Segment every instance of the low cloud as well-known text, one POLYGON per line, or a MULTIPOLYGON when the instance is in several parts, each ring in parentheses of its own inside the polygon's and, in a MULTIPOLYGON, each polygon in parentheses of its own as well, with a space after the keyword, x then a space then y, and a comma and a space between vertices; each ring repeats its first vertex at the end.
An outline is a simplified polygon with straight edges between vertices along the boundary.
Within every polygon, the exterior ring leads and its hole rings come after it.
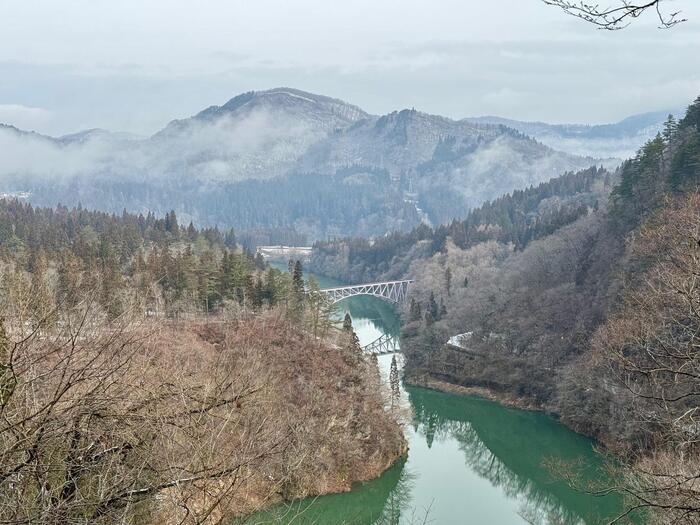
POLYGON ((35 134, 19 132, 10 128, 0 128, 0 183, 13 185, 41 181, 65 182, 72 177, 106 178, 127 181, 157 182, 182 180, 208 182, 232 182, 252 178, 263 179, 281 175, 293 166, 306 149, 330 131, 316 126, 302 115, 295 115, 258 108, 243 114, 223 114, 214 119, 192 119, 173 123, 161 133, 149 139, 137 139, 99 130, 76 135, 67 139, 54 139, 35 134))
POLYGON ((32 107, 19 104, 0 104, 0 123, 10 124, 22 129, 31 130, 44 129, 50 122, 53 118, 53 113, 46 109, 38 107, 32 107))

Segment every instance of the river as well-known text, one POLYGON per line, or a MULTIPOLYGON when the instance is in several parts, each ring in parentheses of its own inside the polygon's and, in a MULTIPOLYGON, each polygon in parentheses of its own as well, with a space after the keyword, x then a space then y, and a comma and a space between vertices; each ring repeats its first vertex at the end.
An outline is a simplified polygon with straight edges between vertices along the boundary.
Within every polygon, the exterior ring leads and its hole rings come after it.
MULTIPOLYGON (((489 525, 532 524, 597 524, 621 511, 621 502, 616 496, 596 497, 574 491, 564 482, 555 478, 543 463, 550 459, 581 462, 585 479, 605 481, 602 460, 594 451, 592 441, 573 432, 546 415, 508 408, 480 398, 452 395, 404 385, 402 393, 404 400, 413 410, 415 421, 405 429, 410 448, 408 456, 375 480, 356 485, 350 493, 326 496, 278 507, 243 520, 246 524, 287 523, 294 515, 293 524, 355 525, 388 524, 404 525, 430 523, 439 525, 460 524, 489 525)), ((392 306, 378 298, 364 296, 347 299, 338 304, 338 316, 350 311, 355 330, 362 344, 367 344, 384 333, 399 334, 399 320, 392 306)), ((383 356, 378 359, 383 372, 387 376, 391 356, 383 356)), ((338 282, 315 275, 322 287, 337 286, 338 282)))

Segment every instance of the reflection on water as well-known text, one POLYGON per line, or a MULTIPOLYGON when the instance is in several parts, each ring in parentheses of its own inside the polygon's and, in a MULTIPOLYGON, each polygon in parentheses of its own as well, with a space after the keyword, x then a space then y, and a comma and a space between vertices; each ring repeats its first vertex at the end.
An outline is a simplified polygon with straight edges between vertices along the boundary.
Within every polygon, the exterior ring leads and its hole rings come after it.
MULTIPOLYGON (((613 496, 599 498, 575 492, 563 482, 553 478, 542 462, 550 458, 580 462, 584 467, 582 474, 587 480, 604 479, 602 459, 594 453, 590 440, 575 434, 545 415, 506 408, 482 399, 451 395, 408 386, 402 394, 414 410, 414 423, 407 431, 410 448, 409 455, 376 480, 358 485, 349 494, 333 495, 282 506, 248 519, 244 523, 285 523, 347 525, 435 523, 440 524, 487 524, 502 525, 527 523, 546 524, 595 524, 616 514, 621 508, 620 500, 613 496)), ((366 345, 384 333, 399 334, 399 320, 391 305, 373 297, 353 297, 338 304, 338 318, 348 310, 361 343, 366 345)), ((381 356, 378 361, 386 377, 391 356, 381 356)), ((320 285, 328 287, 339 283, 319 277, 320 285)))
MULTIPOLYGON (((465 468, 485 480, 505 498, 509 501, 508 510, 515 513, 506 523, 523 522, 525 517, 529 522, 566 524, 587 523, 599 523, 606 518, 615 516, 620 509, 621 501, 613 496, 600 498, 575 492, 564 482, 554 478, 543 464, 549 457, 580 463, 582 477, 591 481, 603 479, 605 475, 602 461, 593 451, 589 440, 570 431, 550 418, 541 414, 505 408, 489 401, 470 397, 454 396, 418 388, 408 387, 408 395, 415 414, 415 434, 412 443, 419 439, 424 440, 428 449, 445 449, 450 443, 457 444, 465 468)), ((493 514, 486 509, 484 516, 493 514)), ((444 453, 438 451, 427 456, 444 453)))
POLYGON ((277 523, 293 523, 333 525, 399 524, 401 514, 407 512, 411 502, 412 476, 404 469, 406 460, 400 460, 378 479, 371 482, 359 485, 350 493, 325 496, 279 506, 266 512, 235 522, 237 524, 259 525, 277 523))

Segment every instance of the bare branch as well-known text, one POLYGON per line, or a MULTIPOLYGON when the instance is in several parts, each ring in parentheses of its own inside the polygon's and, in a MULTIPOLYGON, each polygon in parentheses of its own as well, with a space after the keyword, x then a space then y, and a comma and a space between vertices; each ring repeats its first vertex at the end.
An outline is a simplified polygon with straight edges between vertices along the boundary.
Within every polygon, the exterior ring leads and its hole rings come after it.
POLYGON ((639 17, 648 10, 653 10, 658 18, 659 28, 668 29, 686 21, 681 15, 680 11, 663 12, 661 5, 665 0, 653 0, 643 3, 638 3, 627 0, 621 0, 620 6, 612 7, 601 7, 600 4, 583 1, 561 0, 542 0, 545 4, 563 9, 568 14, 593 24, 600 29, 611 30, 619 30, 625 28, 635 19, 639 17))

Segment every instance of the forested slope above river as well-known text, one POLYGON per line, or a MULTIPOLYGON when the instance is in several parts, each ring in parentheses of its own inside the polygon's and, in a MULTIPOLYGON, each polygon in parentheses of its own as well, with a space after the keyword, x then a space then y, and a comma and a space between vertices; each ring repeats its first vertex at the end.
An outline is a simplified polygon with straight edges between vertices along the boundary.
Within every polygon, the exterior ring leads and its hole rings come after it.
POLYGON ((0 409, 3 421, 0 439, 0 520, 15 523, 219 523, 228 517, 250 513, 283 500, 351 490, 351 483, 376 477, 407 451, 402 429, 383 392, 377 363, 365 357, 351 331, 336 329, 328 317, 330 308, 317 296, 306 294, 300 263, 290 272, 266 267, 261 259, 239 249, 232 233, 181 227, 172 211, 165 218, 126 214, 118 216, 78 209, 46 209, 0 199, 0 409))
POLYGON ((450 224, 438 226, 434 229, 422 224, 408 233, 396 232, 373 240, 354 238, 328 242, 319 242, 314 245, 311 267, 319 273, 343 280, 354 282, 364 282, 385 278, 397 278, 407 274, 412 263, 429 257, 443 250, 448 239, 462 250, 492 240, 521 249, 533 240, 547 235, 587 214, 591 208, 597 209, 600 201, 605 199, 610 191, 615 175, 601 168, 593 167, 583 171, 568 173, 544 183, 505 195, 469 212, 464 220, 454 220, 450 224))
POLYGON ((441 382, 473 388, 484 388, 501 399, 551 411, 569 425, 606 443, 626 458, 633 505, 681 508, 661 518, 692 524, 700 515, 700 495, 693 483, 699 461, 697 407, 700 402, 700 340, 700 291, 694 283, 700 271, 700 201, 697 196, 700 179, 700 98, 679 122, 670 119, 663 134, 649 142, 613 175, 595 170, 566 176, 536 188, 512 194, 471 213, 466 220, 435 229, 423 228, 370 243, 358 241, 317 245, 314 263, 318 269, 336 268, 354 280, 406 276, 416 280, 405 312, 402 348, 406 354, 406 378, 418 384, 441 382), (467 334, 458 345, 444 345, 455 334, 467 334), (550 192, 576 181, 573 191, 550 192), (659 492, 660 479, 674 481, 659 492))

